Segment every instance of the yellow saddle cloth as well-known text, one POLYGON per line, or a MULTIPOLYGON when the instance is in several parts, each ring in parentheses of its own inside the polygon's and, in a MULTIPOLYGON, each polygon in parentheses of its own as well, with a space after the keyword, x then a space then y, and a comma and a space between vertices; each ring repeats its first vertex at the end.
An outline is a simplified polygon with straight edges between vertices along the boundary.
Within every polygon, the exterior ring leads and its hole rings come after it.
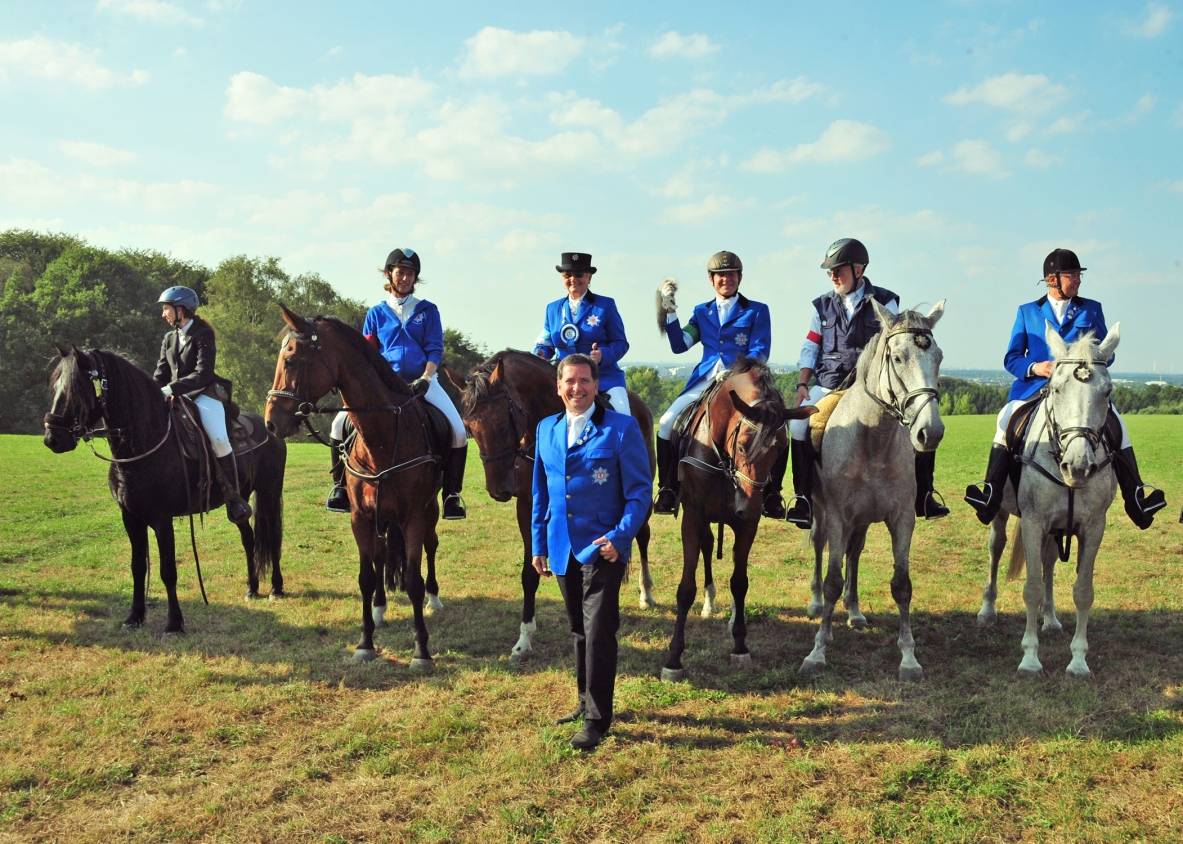
POLYGON ((824 396, 815 403, 818 412, 809 417, 810 433, 812 445, 816 454, 820 454, 824 431, 830 417, 838 402, 847 390, 835 390, 824 396))

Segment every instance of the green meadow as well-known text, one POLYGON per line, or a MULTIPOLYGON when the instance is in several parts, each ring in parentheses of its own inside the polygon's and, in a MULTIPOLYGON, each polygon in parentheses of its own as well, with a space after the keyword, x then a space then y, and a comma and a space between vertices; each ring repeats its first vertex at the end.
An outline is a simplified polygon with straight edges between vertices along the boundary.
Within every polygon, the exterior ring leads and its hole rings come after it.
POLYGON ((658 677, 671 629, 681 556, 676 521, 655 517, 651 554, 657 609, 638 608, 634 569, 623 602, 617 723, 598 752, 583 756, 567 746, 575 726, 552 726, 575 699, 569 640, 556 583, 541 584, 535 654, 519 667, 507 658, 518 633, 520 547, 511 506, 489 500, 474 446, 469 463, 467 521, 441 523, 438 568, 444 609, 428 618, 435 673, 412 672, 410 608, 398 595, 377 638, 381 659, 363 665, 350 662, 360 623, 356 552, 347 518, 322 509, 328 485, 327 454, 316 444, 290 446, 285 502, 285 599, 247 602, 239 537, 218 510, 196 528, 209 606, 202 603, 184 521, 178 520, 179 588, 188 634, 163 637, 164 603, 152 544, 148 621, 139 631, 120 629, 131 598, 128 546, 99 461, 85 448, 55 456, 34 436, 0 436, 0 841, 413 841, 1182 840, 1183 824, 1183 529, 1176 521, 1183 498, 1183 417, 1128 416, 1146 479, 1166 489, 1170 503, 1149 531, 1138 532, 1115 502, 1097 566, 1087 682, 1065 676, 1074 621, 1071 564, 1058 567, 1055 599, 1066 632, 1042 638, 1043 677, 1017 677, 1024 612, 1019 582, 1000 583, 998 624, 982 630, 974 623, 987 570, 986 535, 959 494, 983 472, 993 419, 952 416, 937 459, 937 484, 955 515, 917 526, 912 553, 913 629, 926 678, 916 685, 896 681, 898 614, 889 592, 890 556, 885 528, 871 530, 859 584, 869 630, 850 631, 839 607, 827 672, 812 682, 796 676, 817 627, 805 614, 812 564, 800 531, 782 523, 763 522, 750 565, 749 670, 729 663, 730 562, 716 563, 719 612, 688 622, 687 683, 663 684, 658 677))

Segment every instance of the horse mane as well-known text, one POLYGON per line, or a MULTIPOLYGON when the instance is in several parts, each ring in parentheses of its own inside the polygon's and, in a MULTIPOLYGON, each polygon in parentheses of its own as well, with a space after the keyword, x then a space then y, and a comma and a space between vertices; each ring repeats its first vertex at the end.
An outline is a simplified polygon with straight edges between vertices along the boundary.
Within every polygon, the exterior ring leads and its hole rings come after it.
MULTIPOLYGON (((765 362, 753 358, 739 357, 726 374, 727 379, 735 375, 749 374, 754 384, 759 388, 763 395, 760 403, 765 407, 771 407, 780 418, 785 411, 784 398, 777 385, 770 369, 765 362)), ((766 444, 765 440, 775 436, 776 431, 764 426, 761 438, 753 444, 753 450, 757 452, 762 451, 766 444)))
POLYGON ((107 383, 103 401, 108 427, 132 432, 129 440, 136 440, 135 432, 157 437, 166 419, 166 406, 159 387, 151 376, 133 362, 117 352, 94 348, 57 358, 51 376, 51 386, 64 375, 63 398, 66 406, 73 408, 88 407, 93 397, 90 373, 80 365, 78 354, 83 355, 93 363, 107 383))
POLYGON ((1067 357, 1085 360, 1087 366, 1090 370, 1094 368, 1099 350, 1100 342, 1093 331, 1089 331, 1067 344, 1067 357))
POLYGON ((407 382, 391 367, 389 362, 378 351, 359 331, 336 317, 319 315, 312 319, 313 324, 327 324, 330 329, 367 361, 386 386, 397 396, 410 396, 411 392, 407 382))
POLYGON ((890 325, 882 326, 880 331, 873 335, 861 351, 856 364, 856 375, 858 381, 865 382, 868 369, 880 345, 885 339, 887 330, 898 328, 909 329, 932 329, 925 315, 913 309, 909 309, 900 312, 892 321, 890 325))
POLYGON ((491 377, 501 363, 508 358, 513 358, 538 369, 540 374, 546 373, 548 378, 553 378, 553 368, 550 363, 531 353, 511 348, 507 348, 495 353, 475 368, 462 392, 462 413, 467 416, 472 413, 476 405, 490 397, 492 388, 491 377))

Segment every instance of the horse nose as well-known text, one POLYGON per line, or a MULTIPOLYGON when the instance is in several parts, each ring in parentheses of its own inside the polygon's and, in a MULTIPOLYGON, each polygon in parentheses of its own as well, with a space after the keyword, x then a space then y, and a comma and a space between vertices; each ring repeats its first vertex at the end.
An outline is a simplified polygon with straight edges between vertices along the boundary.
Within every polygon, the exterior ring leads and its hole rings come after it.
POLYGON ((922 428, 917 434, 917 440, 920 446, 924 447, 927 443, 928 436, 926 431, 922 428))
POLYGON ((265 424, 266 429, 270 434, 275 435, 276 433, 276 426, 272 420, 268 420, 265 424))

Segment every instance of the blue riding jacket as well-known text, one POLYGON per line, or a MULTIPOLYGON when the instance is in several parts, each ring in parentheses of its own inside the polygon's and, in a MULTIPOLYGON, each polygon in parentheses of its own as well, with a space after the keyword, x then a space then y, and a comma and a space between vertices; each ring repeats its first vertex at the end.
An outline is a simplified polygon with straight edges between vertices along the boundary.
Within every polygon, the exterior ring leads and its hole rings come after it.
POLYGON ((573 353, 590 354, 593 343, 598 344, 601 354, 599 365, 599 387, 603 391, 616 387, 626 387, 625 374, 618 364, 629 348, 623 323, 613 299, 587 290, 580 305, 578 322, 573 321, 568 296, 547 304, 543 333, 545 337, 534 346, 534 353, 548 360, 556 355, 560 360, 573 353), (563 325, 576 325, 578 338, 565 340, 562 335, 563 325))
POLYGON ((413 310, 404 323, 387 302, 381 302, 368 309, 361 333, 369 340, 376 343, 381 354, 404 380, 411 381, 421 376, 428 361, 440 364, 444 347, 442 326, 438 308, 427 300, 418 300, 413 310))
POLYGON ((717 306, 714 299, 696 306, 687 326, 683 331, 676 318, 667 322, 665 328, 671 350, 679 354, 686 351, 699 341, 703 347, 703 356, 690 375, 682 392, 684 393, 710 374, 720 359, 725 367, 731 367, 740 356, 767 362, 771 345, 771 326, 769 310, 766 304, 747 299, 741 294, 737 294, 737 301, 732 307, 725 324, 719 325, 717 306), (683 335, 684 331, 690 337, 690 344, 683 335))
POLYGON ((548 557, 550 569, 556 575, 565 574, 571 555, 582 564, 593 563, 599 556, 599 547, 592 541, 605 535, 619 553, 621 566, 629 560, 632 542, 648 514, 652 489, 649 458, 638 424, 632 417, 599 407, 593 413, 579 439, 568 449, 566 412, 544 418, 537 425, 531 524, 532 555, 548 557))
POLYGON ((1108 334, 1100 302, 1076 296, 1067 305, 1062 323, 1058 322, 1046 295, 1035 301, 1019 306, 1003 365, 1016 379, 1009 392, 1008 400, 1024 400, 1034 396, 1049 379, 1029 373, 1033 364, 1053 359, 1045 338, 1046 323, 1053 325, 1066 343, 1076 340, 1088 332, 1093 332, 1098 342, 1108 334))

